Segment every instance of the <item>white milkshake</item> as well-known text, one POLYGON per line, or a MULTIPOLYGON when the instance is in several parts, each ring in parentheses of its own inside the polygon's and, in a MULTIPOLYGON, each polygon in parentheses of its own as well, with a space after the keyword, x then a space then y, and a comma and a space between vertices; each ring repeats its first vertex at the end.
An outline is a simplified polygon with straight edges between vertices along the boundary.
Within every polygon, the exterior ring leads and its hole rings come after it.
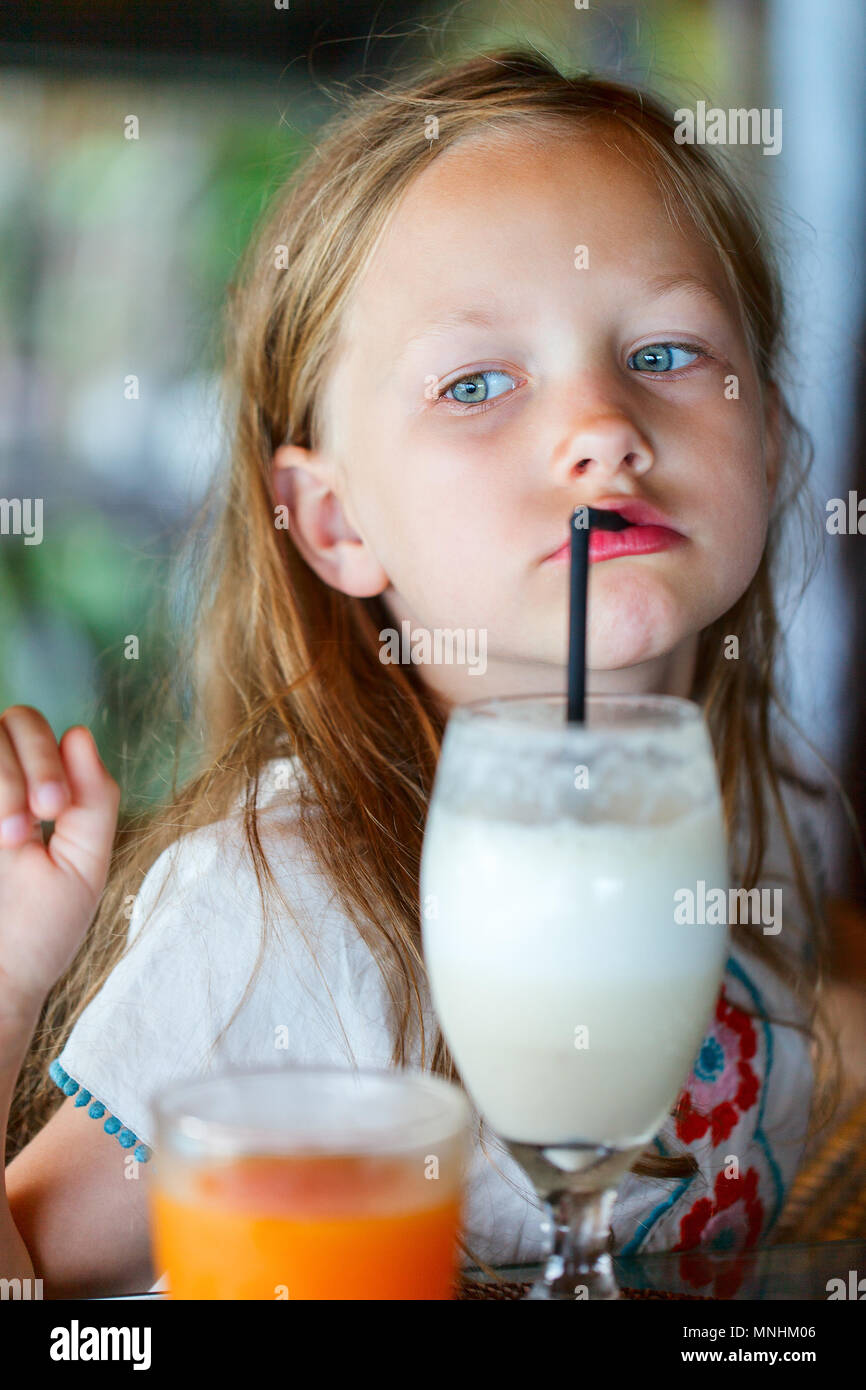
POLYGON ((597 1144, 621 1149, 648 1142, 661 1126, 694 1061, 713 1012, 729 945, 725 926, 675 924, 675 892, 701 879, 728 890, 728 865, 718 797, 712 796, 696 804, 674 797, 648 815, 594 820, 564 815, 534 823, 434 797, 426 827, 421 868, 424 949, 436 1011, 465 1084, 488 1121, 504 1139, 537 1145, 597 1144))

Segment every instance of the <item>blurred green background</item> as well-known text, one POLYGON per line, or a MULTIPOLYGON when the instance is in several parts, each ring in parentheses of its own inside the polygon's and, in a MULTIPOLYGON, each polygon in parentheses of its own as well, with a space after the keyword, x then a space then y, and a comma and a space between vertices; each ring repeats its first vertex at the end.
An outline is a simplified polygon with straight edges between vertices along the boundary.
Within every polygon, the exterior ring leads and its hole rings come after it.
POLYGON ((118 776, 126 748, 134 746, 142 711, 138 700, 155 672, 171 669, 171 633, 147 624, 165 595, 167 564, 223 453, 218 391, 220 313, 227 283, 267 195, 293 165, 303 145, 300 135, 278 119, 256 84, 229 92, 170 80, 139 82, 18 71, 4 76, 0 98, 0 140, 4 152, 0 177, 0 449, 0 495, 42 500, 43 542, 27 545, 22 535, 0 535, 0 709, 14 702, 37 705, 58 735, 73 722, 91 724, 110 769, 118 776), (123 138, 124 118, 138 115, 140 140, 123 138), (141 640, 137 661, 125 655, 130 634, 141 640))

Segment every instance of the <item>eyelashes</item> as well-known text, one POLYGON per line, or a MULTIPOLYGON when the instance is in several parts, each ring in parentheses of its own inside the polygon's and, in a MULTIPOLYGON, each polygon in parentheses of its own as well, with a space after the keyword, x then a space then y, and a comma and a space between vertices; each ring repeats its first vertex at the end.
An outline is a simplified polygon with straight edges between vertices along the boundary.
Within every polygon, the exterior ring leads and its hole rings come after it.
MULTIPOLYGON (((710 356, 699 345, 685 342, 659 342, 647 344, 635 351, 627 360, 627 366, 633 370, 637 370, 633 365, 634 360, 644 354, 657 357, 664 361, 668 359, 676 352, 685 352, 696 358, 710 356), (666 354, 666 358, 661 355, 666 354)), ((694 364, 681 364, 679 368, 672 366, 665 370, 659 370, 654 367, 649 367, 647 372, 640 374, 663 375, 669 375, 673 372, 694 364)))
MULTIPOLYGON (((435 399, 437 403, 448 398, 446 393, 467 383, 475 381, 485 377, 503 377, 515 382, 515 385, 500 394, 508 395, 518 387, 520 381, 513 374, 498 368, 491 368, 465 374, 451 382, 438 393, 435 399)), ((456 406, 462 410, 469 410, 477 414, 485 408, 489 408, 492 401, 498 399, 498 395, 489 400, 486 395, 479 402, 469 401, 470 402, 449 400, 451 407, 456 406)))
MULTIPOLYGON (((438 405, 447 400, 450 413, 479 413, 491 408, 501 396, 508 396, 526 380, 500 368, 482 368, 474 372, 466 373, 450 382, 434 395, 433 404, 438 405), (490 398, 486 396, 477 401, 458 401, 447 394, 457 388, 487 377, 505 377, 515 384, 490 398)), ((701 361, 713 361, 713 355, 699 344, 688 341, 659 340, 645 344, 628 356, 626 366, 638 375, 658 378, 671 377, 675 380, 681 380, 701 361), (692 362, 675 364, 672 357, 676 353, 685 353, 694 358, 692 362), (633 364, 642 357, 646 364, 643 369, 633 364), (658 365, 649 365, 655 358, 658 365)))

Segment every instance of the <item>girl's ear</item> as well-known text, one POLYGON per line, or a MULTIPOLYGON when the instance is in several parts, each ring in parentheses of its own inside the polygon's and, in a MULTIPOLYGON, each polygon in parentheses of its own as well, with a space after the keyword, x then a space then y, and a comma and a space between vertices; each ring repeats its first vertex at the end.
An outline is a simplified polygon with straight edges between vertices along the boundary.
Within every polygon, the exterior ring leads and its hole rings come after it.
POLYGON ((767 483, 771 508, 774 501, 779 478, 781 459, 781 401, 779 389, 775 383, 771 382, 765 388, 764 455, 767 483))
POLYGON ((346 594, 362 597, 377 596, 390 585, 388 576, 370 547, 353 527, 345 511, 334 466, 323 456, 298 445, 282 445, 273 453, 272 492, 275 505, 284 507, 289 533, 296 547, 313 570, 328 585, 346 594))

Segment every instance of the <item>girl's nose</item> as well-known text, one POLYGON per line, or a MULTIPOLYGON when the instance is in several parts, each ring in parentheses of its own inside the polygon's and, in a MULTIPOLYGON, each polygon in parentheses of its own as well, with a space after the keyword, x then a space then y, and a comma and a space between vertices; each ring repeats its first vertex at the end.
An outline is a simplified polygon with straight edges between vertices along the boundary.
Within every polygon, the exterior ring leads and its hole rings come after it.
POLYGON ((600 481, 614 476, 623 469, 633 476, 640 476, 653 466, 654 457, 650 446, 636 426, 622 414, 611 413, 595 416, 580 423, 558 452, 554 467, 560 481, 567 482, 575 476, 590 477, 594 472, 600 481))

